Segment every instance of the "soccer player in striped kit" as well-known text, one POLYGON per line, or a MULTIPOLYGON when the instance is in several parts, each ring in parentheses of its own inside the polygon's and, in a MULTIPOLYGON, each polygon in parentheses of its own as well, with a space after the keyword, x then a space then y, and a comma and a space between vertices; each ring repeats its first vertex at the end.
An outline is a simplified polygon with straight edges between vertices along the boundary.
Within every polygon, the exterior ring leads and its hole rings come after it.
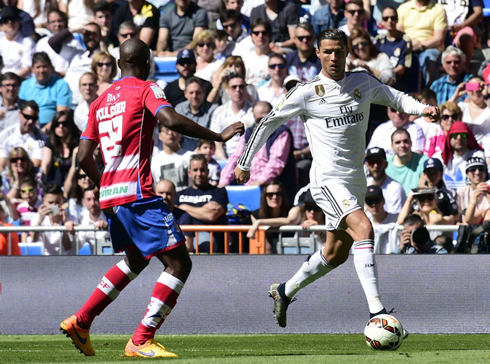
POLYGON ((322 71, 312 81, 295 86, 285 97, 256 127, 235 169, 235 177, 238 183, 246 183, 249 179, 249 170, 254 156, 274 130, 292 118, 299 115, 305 124, 305 130, 313 158, 310 174, 310 189, 315 202, 325 212, 327 236, 324 248, 309 256, 294 276, 284 283, 271 285, 269 293, 274 300, 274 316, 281 327, 286 327, 286 311, 291 300, 298 291, 331 271, 346 261, 352 245, 354 246, 354 264, 366 296, 371 316, 387 312, 381 302, 378 286, 377 269, 373 252, 374 244, 373 228, 363 209, 365 195, 367 187, 363 169, 366 130, 368 126, 369 108, 372 103, 387 106, 411 114, 428 116, 434 121, 439 119, 439 109, 419 102, 407 95, 383 84, 366 72, 344 72, 347 53, 347 37, 341 30, 331 28, 320 32, 316 54, 321 59, 322 71))
POLYGON ((146 313, 125 348, 125 356, 136 357, 177 357, 154 340, 155 333, 174 307, 191 269, 191 261, 185 245, 185 238, 173 215, 160 196, 155 195, 150 167, 154 132, 157 121, 177 132, 192 137, 225 142, 238 133, 244 133, 244 125, 238 121, 217 134, 176 113, 157 84, 145 81, 150 71, 150 51, 145 43, 137 39, 130 39, 121 44, 119 66, 122 72, 122 78, 114 82, 112 86, 91 104, 87 126, 81 137, 78 158, 82 169, 94 181, 100 192, 101 208, 107 213, 114 250, 118 252, 125 251, 126 257, 107 272, 93 293, 78 312, 61 323, 61 329, 85 356, 94 356, 95 352, 90 342, 89 329, 93 321, 148 264, 153 256, 157 257, 165 267, 154 288, 146 313), (99 143, 106 167, 102 175, 98 171, 92 155, 99 143))

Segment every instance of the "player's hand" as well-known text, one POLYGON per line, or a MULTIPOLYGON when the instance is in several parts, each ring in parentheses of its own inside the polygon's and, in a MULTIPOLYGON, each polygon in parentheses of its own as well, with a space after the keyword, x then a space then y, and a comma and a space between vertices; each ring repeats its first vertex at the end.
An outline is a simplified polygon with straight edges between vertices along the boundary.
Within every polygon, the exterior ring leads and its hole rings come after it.
POLYGON ((243 184, 247 183, 250 179, 250 171, 245 171, 240 168, 237 166, 234 171, 235 178, 238 184, 243 184))
POLYGON ((242 134, 244 133, 245 129, 244 124, 241 122, 236 122, 224 129, 220 134, 221 140, 219 141, 224 142, 225 142, 229 140, 237 134, 243 135, 242 134))
POLYGON ((440 120, 440 110, 438 107, 434 106, 428 106, 423 110, 423 114, 422 115, 429 118, 431 122, 436 122, 440 120))

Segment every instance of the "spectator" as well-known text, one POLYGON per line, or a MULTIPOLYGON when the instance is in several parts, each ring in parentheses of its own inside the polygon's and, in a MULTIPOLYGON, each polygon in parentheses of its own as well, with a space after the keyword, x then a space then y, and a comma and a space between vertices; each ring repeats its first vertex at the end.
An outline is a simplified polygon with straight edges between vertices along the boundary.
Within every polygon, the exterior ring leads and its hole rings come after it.
POLYGON ((97 77, 97 82, 98 86, 97 95, 100 95, 112 85, 114 79, 117 74, 117 68, 116 59, 112 55, 104 51, 102 51, 94 55, 91 65, 91 70, 97 77))
POLYGON ((253 33, 254 24, 256 24, 259 18, 268 22, 270 26, 270 33, 272 37, 272 42, 271 51, 278 53, 288 53, 294 45, 293 39, 295 26, 299 23, 299 17, 294 5, 292 2, 286 2, 278 0, 266 0, 264 4, 258 6, 252 9, 250 16, 250 20, 252 24, 252 35, 253 33))
POLYGON ((20 31, 21 20, 18 9, 10 6, 3 7, 1 22, 4 36, 0 38, 0 54, 3 64, 2 73, 12 72, 23 78, 29 77, 31 73, 32 61, 32 56, 35 51, 35 43, 30 37, 22 35, 20 31))
MULTIPOLYGON (((8 233, 0 233, 0 256, 13 255, 17 255, 17 256, 21 255, 21 251, 19 245, 19 239, 18 234, 14 232, 8 233)), ((8 217, 3 207, 0 204, 0 226, 12 227, 12 224, 7 223, 7 219, 8 217)))
MULTIPOLYGON (((433 0, 411 0, 400 5, 397 10, 399 22, 397 26, 398 30, 406 33, 412 40, 413 51, 418 58, 422 73, 424 87, 430 87, 433 81, 438 77, 439 71, 439 58, 443 49, 447 26, 446 13, 442 5, 438 4, 433 0)), ((447 100, 438 100, 439 105, 447 100)))
POLYGON ((179 220, 184 212, 177 207, 175 205, 177 194, 175 186, 171 181, 166 180, 162 180, 155 184, 155 193, 163 198, 164 203, 167 204, 175 219, 179 220))
POLYGON ((412 88, 414 75, 412 71, 412 45, 411 40, 407 35, 396 28, 398 20, 396 9, 390 6, 386 6, 382 11, 382 18, 381 25, 387 30, 387 34, 381 34, 377 35, 374 41, 375 46, 382 52, 387 54, 392 65, 396 80, 393 87, 401 91, 408 92, 412 91, 412 88))
POLYGON ((31 226, 65 226, 70 232, 53 231, 37 232, 33 233, 33 241, 40 241, 44 243, 45 255, 72 255, 75 253, 73 239, 70 235, 74 233, 73 229, 75 225, 73 217, 66 212, 62 207, 64 203, 63 193, 59 185, 51 184, 45 187, 44 192, 43 203, 39 207, 38 212, 33 215, 31 221, 31 226))
POLYGON ((270 45, 271 43, 271 26, 267 21, 260 18, 252 21, 252 27, 251 38, 254 45, 254 51, 243 55, 242 58, 246 68, 246 83, 258 87, 265 81, 268 75, 267 68, 268 70, 268 65, 269 57, 272 52, 270 45))
MULTIPOLYGON (((301 227, 304 229, 308 229, 313 226, 320 225, 325 225, 325 216, 323 212, 319 206, 315 202, 312 196, 310 190, 306 194, 303 205, 301 207, 301 214, 302 218, 301 227)), ((314 249, 317 250, 321 249, 325 243, 326 237, 325 232, 298 232, 294 235, 299 234, 300 237, 304 237, 306 236, 310 238, 310 244, 314 243, 314 249)))
POLYGON ((352 32, 354 28, 358 27, 362 27, 364 22, 367 20, 366 11, 362 0, 351 0, 348 2, 346 2, 344 13, 346 19, 346 23, 338 28, 343 31, 350 38, 352 32))
MULTIPOLYGON (((247 29, 243 27, 243 16, 238 10, 227 10, 222 12, 220 16, 220 21, 222 25, 222 29, 225 31, 228 36, 228 40, 227 45, 223 52, 222 51, 223 56, 227 57, 231 56, 237 44, 248 36, 247 29)), ((224 3, 226 7, 226 5, 229 1, 224 3)), ((221 29, 217 25, 217 29, 221 29)), ((250 25, 248 22, 248 26, 250 25)))
POLYGON ((93 7, 95 3, 95 0, 88 0, 84 1, 78 0, 59 0, 58 5, 60 10, 65 13, 68 17, 68 28, 72 31, 82 28, 86 24, 93 20, 94 16, 93 7))
POLYGON ((397 221, 397 214, 388 212, 385 210, 386 202, 383 196, 382 190, 379 186, 371 185, 367 187, 367 191, 365 199, 365 208, 373 225, 375 235, 374 240, 375 244, 374 249, 374 254, 389 254, 395 250, 396 250, 397 239, 397 231, 395 226, 397 221))
POLYGON ((205 30, 201 32, 194 38, 193 43, 194 50, 198 57, 197 59, 196 70, 195 76, 203 79, 207 81, 211 81, 213 75, 219 68, 223 62, 219 61, 214 58, 214 52, 216 48, 215 38, 211 30, 205 30))
MULTIPOLYGON (((95 23, 88 23, 81 30, 83 33, 83 39, 86 49, 85 53, 80 53, 74 56, 65 74, 64 80, 68 83, 72 92, 72 105, 75 107, 82 101, 79 92, 79 80, 82 74, 91 71, 92 58, 100 51, 100 44, 101 34, 99 25, 95 23)), ((73 35, 69 32, 60 32, 59 34, 61 41, 63 37, 70 39, 73 35)))
MULTIPOLYGON (((441 161, 436 158, 430 158, 424 162, 424 171, 419 181, 419 188, 436 188, 436 193, 437 205, 442 214, 453 220, 447 220, 454 224, 459 221, 459 216, 456 202, 453 197, 454 193, 446 187, 443 180, 443 170, 444 168, 441 161)), ((413 209, 417 210, 420 208, 415 204, 413 209)))
POLYGON ((74 113, 74 121, 79 130, 82 131, 84 130, 88 120, 88 116, 89 108, 91 104, 97 97, 97 91, 98 87, 97 82, 97 76, 91 72, 86 72, 80 77, 79 86, 79 91, 83 101, 79 103, 74 113))
POLYGON ((197 5, 206 11, 206 12, 208 16, 208 20, 209 24, 211 24, 214 29, 216 22, 216 21, 219 17, 220 10, 222 7, 223 2, 220 0, 197 0, 197 5))
POLYGON ((463 219, 463 223, 472 224, 476 224, 481 223, 486 211, 490 208, 490 201, 486 197, 489 192, 488 186, 486 182, 488 179, 488 171, 484 159, 479 157, 473 157, 468 159, 465 166, 466 174, 469 184, 465 186, 458 188, 456 195, 457 204, 459 213, 461 213, 463 219), (471 219, 466 219, 467 215, 471 219))
MULTIPOLYGON (((212 116, 211 120, 210 129, 216 132, 220 132, 229 125, 236 121, 241 121, 247 129, 252 126, 254 122, 252 108, 252 104, 246 100, 246 83, 243 75, 237 74, 231 74, 229 77, 227 87, 227 92, 230 98, 230 101, 218 107, 212 116)), ((224 146, 222 142, 216 142, 216 157, 219 159, 227 159, 227 156, 233 155, 239 143, 240 135, 236 135, 225 144, 224 146)))
POLYGON ((76 54, 83 53, 83 47, 79 40, 72 37, 68 42, 53 44, 53 38, 56 42, 56 37, 53 37, 62 31, 62 30, 67 29, 67 25, 68 19, 65 13, 57 9, 51 9, 48 14, 48 22, 47 27, 51 34, 40 39, 36 44, 36 52, 45 52, 49 57, 56 73, 57 73, 62 77, 64 77, 70 63, 70 62, 76 54))
POLYGON ((411 192, 411 189, 418 187, 418 182, 423 172, 423 165, 427 157, 412 151, 412 142, 409 134, 407 130, 401 128, 396 130, 391 134, 392 149, 394 152, 393 156, 388 157, 388 166, 386 169, 386 174, 402 185, 407 195, 411 192))
POLYGON ((225 0, 224 2, 225 10, 221 13, 219 18, 216 23, 216 29, 221 30, 226 30, 223 19, 221 19, 221 15, 230 11, 234 11, 239 14, 241 14, 240 21, 242 29, 247 33, 250 28, 250 18, 245 13, 241 11, 244 4, 244 0, 225 0))
POLYGON ((166 8, 161 17, 159 25, 158 42, 156 49, 158 57, 176 56, 182 49, 190 49, 192 40, 201 32, 208 28, 208 20, 206 11, 190 0, 177 0, 166 8))
POLYGON ((369 173, 369 177, 367 177, 367 185, 380 187, 385 201, 383 209, 388 213, 393 214, 398 214, 400 211, 406 199, 406 194, 401 184, 390 177, 386 173, 386 169, 388 165, 386 158, 386 154, 383 148, 374 147, 367 150, 365 158, 365 166, 369 173))
POLYGON ((34 167, 39 168, 41 164, 43 150, 45 138, 41 131, 35 126, 38 119, 39 111, 38 105, 33 101, 26 101, 22 103, 20 113, 19 111, 20 124, 9 127, 0 133, 0 172, 7 168, 9 154, 12 149, 16 147, 21 147, 29 153, 29 156, 33 163, 34 167))
POLYGON ((345 8, 346 4, 345 0, 333 0, 328 2, 320 8, 315 11, 313 15, 312 22, 315 34, 318 36, 322 30, 330 28, 339 28, 345 25, 347 21, 345 8))
POLYGON ((89 243, 92 254, 96 254, 98 242, 104 242, 111 239, 108 229, 108 223, 105 214, 101 211, 100 202, 94 191, 95 186, 87 189, 83 193, 83 204, 86 208, 82 213, 82 217, 80 223, 81 226, 90 227, 104 231, 98 231, 94 232, 90 231, 83 231, 78 233, 79 247, 82 247, 85 243, 89 243))
POLYGON ((24 100, 31 100, 35 101, 39 108, 39 123, 45 133, 49 130, 49 126, 56 112, 63 111, 69 111, 72 101, 72 93, 68 84, 56 74, 50 60, 49 56, 43 52, 33 54, 32 58, 33 70, 33 76, 22 82, 19 93, 19 97, 24 100))
POLYGON ((457 102, 466 99, 465 90, 465 85, 473 75, 467 74, 465 70, 465 64, 466 56, 460 49, 452 46, 449 46, 442 54, 442 65, 446 74, 435 81, 430 87, 437 95, 437 100, 439 105, 447 101, 457 102))
POLYGON ((422 129, 414 123, 409 121, 409 115, 389 107, 387 109, 387 114, 390 120, 378 126, 374 131, 368 146, 368 148, 379 147, 384 149, 388 156, 391 156, 394 152, 394 150, 387 139, 387 136, 392 134, 395 130, 402 128, 408 132, 411 140, 415 140, 415 143, 412 149, 414 153, 422 154, 425 146, 425 138, 422 129))
MULTIPOLYGON (((227 58, 213 77, 212 82, 212 89, 207 97, 207 101, 223 105, 230 100, 230 99, 226 91, 228 78, 232 74, 242 74, 246 79, 246 71, 244 62, 240 56, 231 56, 227 58)), ((258 99, 258 95, 256 87, 250 84, 246 84, 246 99, 252 103, 253 103, 258 99)))
POLYGON ((19 99, 19 89, 21 82, 21 78, 13 72, 8 72, 0 76, 0 93, 1 97, 0 102, 0 132, 6 128, 15 125, 19 123, 19 111, 22 100, 19 99))
POLYGON ((8 156, 8 168, 5 168, 1 175, 2 183, 2 190, 10 200, 14 201, 16 200, 23 200, 20 188, 23 180, 27 178, 38 178, 37 168, 35 168, 25 149, 21 147, 13 147, 8 156))
POLYGON ((100 26, 101 30, 101 41, 105 46, 100 48, 110 51, 113 48, 119 46, 119 41, 113 29, 114 12, 111 3, 107 1, 103 0, 99 0, 94 4, 93 8, 94 16, 93 21, 100 26))
POLYGON ((467 102, 459 102, 458 105, 462 111, 462 119, 458 119, 466 123, 471 129, 478 143, 481 143, 483 138, 490 130, 490 109, 487 105, 486 100, 488 97, 488 87, 480 76, 475 76, 468 79, 468 81, 465 85, 466 93, 468 96, 467 102), (468 88, 474 88, 471 90, 468 88))
POLYGON ((432 157, 436 153, 442 152, 444 148, 447 135, 453 123, 458 120, 462 120, 462 112, 460 108, 456 103, 448 101, 441 105, 440 106, 441 118, 437 124, 431 124, 434 126, 429 129, 426 138, 426 146, 424 152, 428 157, 432 157))
POLYGON ((78 145, 80 137, 80 132, 74 122, 72 113, 66 111, 61 111, 56 114, 53 119, 50 131, 43 150, 43 157, 41 167, 46 179, 46 183, 50 184, 53 183, 61 186, 66 179, 71 166, 74 152, 78 145))
POLYGON ((222 53, 226 50, 228 43, 228 36, 226 32, 222 30, 218 30, 214 29, 212 33, 215 39, 215 47, 214 56, 216 60, 221 62, 222 63, 226 60, 226 56, 222 53))
MULTIPOLYGON (((267 142, 259 151, 253 161, 250 171, 251 176, 249 182, 245 185, 257 185, 261 186, 272 180, 277 180, 281 182, 288 200, 292 200, 297 190, 297 174, 293 151, 293 140, 291 132, 288 127, 282 125, 270 136, 267 142)), ((239 158, 242 154, 246 144, 253 132, 253 129, 248 129, 240 139, 237 147, 233 155, 231 155, 222 173, 220 180, 220 186, 230 185, 234 180, 234 176, 233 172, 237 164, 239 158)), ((266 102, 260 101, 253 108, 256 125, 272 110, 272 106, 266 102)))
POLYGON ((321 70, 320 60, 317 56, 314 48, 315 40, 315 33, 311 24, 312 23, 299 23, 295 28, 293 40, 297 50, 290 52, 286 55, 287 66, 288 65, 289 74, 297 76, 301 82, 306 82, 312 80, 321 70))
POLYGON ((490 167, 490 132, 483 137, 482 142, 481 144, 484 150, 486 162, 490 167))
MULTIPOLYGON (((196 70, 196 59, 192 50, 184 49, 178 53, 176 63, 176 69, 180 77, 174 81, 168 83, 164 89, 164 91, 168 101, 174 106, 186 100, 184 93, 186 82, 186 80, 195 74, 196 70)), ((213 88, 210 82, 203 80, 206 99, 213 88)), ((209 98, 208 101, 213 102, 209 98)))
MULTIPOLYGON (((188 174, 192 184, 190 187, 177 193, 176 206, 185 212, 179 220, 179 224, 184 225, 227 225, 226 210, 227 212, 228 197, 225 189, 216 187, 210 185, 208 177, 209 173, 206 160, 203 155, 193 155, 190 161, 188 174)), ((199 233, 200 240, 198 243, 200 252, 211 252, 211 243, 213 243, 213 253, 224 253, 224 237, 223 233, 214 233, 214 242, 204 238, 205 233, 199 233), (203 242, 203 238, 208 241, 203 242)), ((193 252, 195 248, 193 238, 195 234, 191 232, 186 232, 186 245, 189 251, 193 252)))
POLYGON ((221 173, 221 168, 219 164, 213 157, 216 150, 215 141, 209 140, 199 139, 196 151, 197 154, 201 154, 205 156, 208 165, 209 175, 209 184, 213 186, 217 186, 218 185, 221 173))
POLYGON ((446 186, 455 192, 458 188, 466 185, 465 168, 466 161, 473 156, 484 157, 481 146, 477 142, 468 125, 462 122, 454 122, 451 127, 446 138, 444 150, 440 153, 434 154, 434 157, 441 159, 445 165, 443 178, 446 186))
MULTIPOLYGON (((128 20, 121 23, 118 30, 117 35, 117 39, 119 44, 121 44, 128 39, 137 38, 139 39, 139 35, 137 27, 132 20, 128 20)), ((155 65, 153 53, 150 49, 150 71, 147 80, 153 80, 155 76, 155 65)), ((109 52, 116 60, 116 64, 120 57, 120 47, 118 46, 109 50, 109 52)), ((116 66, 117 75, 115 76, 118 80, 121 76, 121 72, 120 68, 116 66)))
MULTIPOLYGON (((30 37, 36 43, 40 36, 36 33, 35 28, 36 27, 34 23, 33 18, 29 13, 25 11, 26 2, 21 1, 20 5, 18 0, 4 0, 2 2, 3 8, 0 9, 2 17, 7 17, 9 11, 4 12, 7 7, 11 7, 18 12, 18 16, 20 17, 20 32, 23 37, 30 37)), ((44 8, 47 9, 49 8, 49 1, 44 4, 44 8)))
MULTIPOLYGON (((39 194, 38 185, 37 181, 31 176, 25 176, 19 184, 19 189, 23 202, 17 205, 16 210, 14 214, 12 214, 12 219, 17 221, 20 217, 20 226, 31 226, 31 221, 34 214, 38 212, 39 207, 41 206, 42 202, 39 198, 39 194)), ((28 237, 32 237, 32 232, 21 232, 21 242, 28 242, 28 237)))
POLYGON ((189 186, 188 175, 189 159, 194 153, 190 151, 185 151, 181 149, 180 142, 180 134, 166 127, 161 122, 158 126, 159 134, 159 138, 163 144, 163 151, 156 155, 151 162, 151 167, 154 183, 164 179, 171 181, 175 185, 177 192, 185 189, 189 186))
POLYGON ((63 186, 63 195, 68 200, 66 204, 67 210, 72 217, 73 215, 73 220, 79 223, 82 219, 83 214, 86 209, 86 207, 83 202, 84 191, 95 186, 92 180, 80 169, 77 167, 76 160, 77 153, 74 151, 71 167, 63 186))
POLYGON ((358 27, 351 30, 351 34, 348 40, 348 46, 350 55, 347 59, 346 66, 346 70, 365 70, 372 74, 382 82, 388 85, 393 85, 395 81, 395 74, 389 58, 385 53, 379 51, 379 49, 374 45, 368 32, 362 28, 358 27))
POLYGON ((431 239, 423 220, 419 215, 412 214, 406 217, 402 224, 404 228, 401 234, 399 247, 395 253, 412 254, 446 254, 449 252, 440 245, 435 245, 431 239), (417 234, 413 232, 417 230, 417 234))
MULTIPOLYGON (((409 118, 422 129, 426 145, 427 143, 427 136, 432 129, 438 124, 431 123, 430 118, 423 116, 418 117, 414 115, 409 118)), ((417 99, 422 103, 427 104, 433 106, 437 106, 437 96, 435 92, 428 88, 424 88, 417 96, 417 99)))
MULTIPOLYGON (((208 128, 210 124, 212 115, 218 106, 216 104, 212 104, 205 100, 204 84, 202 79, 192 76, 186 80, 186 85, 184 94, 187 101, 178 104, 175 108, 176 112, 187 117, 203 127, 208 128)), ((187 151, 194 151, 197 146, 197 139, 190 138, 182 135, 180 141, 182 150, 187 151)))
POLYGON ((158 34, 159 24, 161 20, 160 17, 160 10, 149 2, 144 0, 130 0, 130 1, 122 3, 114 13, 113 28, 115 32, 119 30, 121 24, 125 21, 131 21, 138 26, 139 39, 145 42, 151 50, 157 49, 158 34))
POLYGON ((269 56, 268 67, 269 80, 257 89, 259 100, 267 102, 272 105, 277 105, 283 99, 286 94, 286 91, 283 85, 288 72, 285 58, 281 54, 274 53, 269 56))
MULTIPOLYGON (((281 218, 286 218, 288 215, 289 208, 287 196, 281 182, 276 180, 271 180, 264 184, 261 195, 261 201, 260 208, 252 212, 252 225, 247 235, 250 238, 254 238, 256 232, 261 225, 269 225, 269 221, 281 218)), ((275 232, 266 232, 266 241, 265 254, 271 254, 277 252, 276 246, 279 240, 279 233, 275 232)))
POLYGON ((450 43, 461 49, 466 56, 466 63, 465 67, 467 72, 469 72, 471 59, 473 58, 474 50, 478 42, 478 36, 475 30, 479 31, 479 27, 484 18, 483 11, 484 4, 482 0, 473 0, 461 3, 456 0, 440 1, 446 10, 449 33, 445 43, 450 43))

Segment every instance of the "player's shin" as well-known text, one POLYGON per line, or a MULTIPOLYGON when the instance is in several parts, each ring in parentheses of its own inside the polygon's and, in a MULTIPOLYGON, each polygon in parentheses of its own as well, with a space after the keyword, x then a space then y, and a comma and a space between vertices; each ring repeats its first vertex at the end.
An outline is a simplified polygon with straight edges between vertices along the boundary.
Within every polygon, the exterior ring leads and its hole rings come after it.
POLYGON ((308 257, 296 274, 289 280, 285 283, 285 293, 287 297, 291 298, 301 289, 330 272, 332 270, 336 268, 327 261, 322 252, 322 248, 308 257))
POLYGON ((368 302, 370 312, 375 313, 380 312, 384 308, 380 300, 380 296, 378 286, 378 276, 374 253, 374 240, 369 239, 356 242, 354 242, 354 265, 368 302))
POLYGON ((122 260, 108 271, 90 297, 76 314, 77 318, 79 324, 88 329, 97 315, 98 315, 111 303, 115 300, 123 289, 134 279, 138 276, 136 273, 132 272, 124 260, 122 260))
POLYGON ((133 335, 132 340, 135 345, 140 345, 153 338, 155 333, 175 306, 179 295, 185 283, 164 271, 160 276, 154 288, 151 299, 146 312, 139 326, 135 331, 133 335))

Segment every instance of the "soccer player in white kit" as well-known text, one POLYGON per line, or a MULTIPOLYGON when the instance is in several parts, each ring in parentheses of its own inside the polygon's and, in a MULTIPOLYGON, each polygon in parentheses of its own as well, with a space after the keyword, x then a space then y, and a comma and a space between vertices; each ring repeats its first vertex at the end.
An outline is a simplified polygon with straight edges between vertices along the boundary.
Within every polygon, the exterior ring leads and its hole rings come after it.
POLYGON ((273 131, 292 118, 299 115, 303 120, 313 159, 310 175, 310 190, 315 201, 325 213, 327 234, 325 247, 309 256, 294 276, 285 283, 271 285, 269 293, 274 300, 274 316, 281 327, 286 327, 286 311, 291 300, 298 291, 331 271, 347 260, 350 249, 354 245, 354 264, 368 302, 371 317, 386 312, 381 302, 378 287, 377 270, 373 253, 374 243, 373 226, 363 211, 364 199, 367 187, 363 169, 365 142, 365 135, 368 125, 370 107, 372 103, 387 106, 411 114, 427 116, 433 121, 439 120, 439 109, 419 102, 407 95, 379 82, 376 78, 366 72, 344 72, 347 53, 347 38, 344 32, 337 29, 328 29, 321 32, 316 52, 322 63, 322 72, 310 82, 297 85, 285 97, 256 127, 240 159, 234 173, 238 183, 246 183, 250 176, 249 169, 255 154, 264 144, 273 131))

